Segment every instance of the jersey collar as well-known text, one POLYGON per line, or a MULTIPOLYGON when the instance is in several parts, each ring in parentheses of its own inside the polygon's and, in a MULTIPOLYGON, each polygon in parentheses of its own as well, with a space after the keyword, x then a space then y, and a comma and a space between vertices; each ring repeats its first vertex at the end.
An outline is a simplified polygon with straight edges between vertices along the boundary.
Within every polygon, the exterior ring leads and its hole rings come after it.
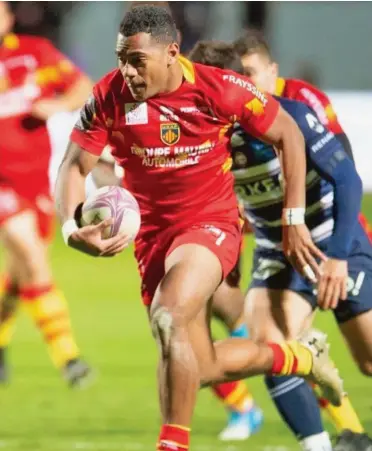
POLYGON ((278 77, 276 81, 275 92, 273 93, 277 96, 282 96, 283 92, 284 92, 285 84, 285 79, 280 77, 278 77))
POLYGON ((10 33, 6 35, 5 35, 1 43, 3 48, 10 50, 14 50, 18 48, 19 46, 19 39, 14 33, 10 33))
POLYGON ((193 63, 182 55, 179 55, 178 60, 180 63, 183 71, 183 75, 187 82, 192 83, 190 84, 195 84, 195 71, 193 63))

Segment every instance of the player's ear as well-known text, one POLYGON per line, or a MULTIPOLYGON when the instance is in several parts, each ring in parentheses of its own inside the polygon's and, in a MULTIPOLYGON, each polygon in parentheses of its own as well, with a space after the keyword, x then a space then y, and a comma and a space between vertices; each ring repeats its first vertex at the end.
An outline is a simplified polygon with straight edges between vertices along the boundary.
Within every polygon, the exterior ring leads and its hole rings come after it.
POLYGON ((178 44, 174 42, 168 46, 168 65, 171 65, 176 63, 177 59, 180 52, 178 44))
POLYGON ((277 63, 275 62, 274 61, 271 65, 272 75, 276 77, 278 77, 279 71, 279 67, 277 63))

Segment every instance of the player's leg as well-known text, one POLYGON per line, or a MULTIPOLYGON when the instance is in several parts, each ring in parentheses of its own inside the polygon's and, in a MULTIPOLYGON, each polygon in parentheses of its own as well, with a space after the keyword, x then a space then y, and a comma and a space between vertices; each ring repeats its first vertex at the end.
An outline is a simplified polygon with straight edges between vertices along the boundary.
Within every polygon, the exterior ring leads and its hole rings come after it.
POLYGON ((1 279, 0 284, 0 383, 8 382, 9 376, 9 372, 6 357, 7 351, 14 333, 16 316, 19 304, 19 295, 17 271, 17 265, 11 257, 5 253, 5 263, 6 271, 1 279))
MULTIPOLYGON (((228 424, 222 431, 219 436, 220 440, 228 441, 239 440, 245 440, 251 435, 259 430, 263 420, 262 410, 255 403, 252 395, 249 391, 244 381, 234 381, 213 386, 212 389, 216 396, 223 401, 227 409, 229 416, 228 424)), ((230 337, 248 338, 248 330, 244 316, 244 296, 239 287, 240 283, 240 257, 237 264, 213 296, 212 309, 213 316, 219 319, 226 327, 230 333, 230 337)))
MULTIPOLYGON (((260 342, 281 341, 294 339, 310 326, 312 317, 312 306, 300 295, 288 290, 273 290, 261 287, 249 289, 247 296, 246 313, 249 327, 252 338, 260 342)), ((285 377, 265 376, 265 382, 271 397, 283 419, 293 433, 295 437, 299 439, 302 449, 309 451, 315 451, 321 449, 328 450, 332 449, 330 438, 324 430, 317 401, 310 387, 304 380, 293 376, 285 377)))
POLYGON ((79 384, 89 372, 89 368, 80 362, 79 351, 72 333, 67 303, 62 293, 54 286, 47 255, 47 249, 40 235, 37 215, 34 210, 30 209, 13 216, 4 222, 1 233, 4 245, 17 263, 18 271, 19 294, 22 303, 40 330, 48 347, 53 362, 61 371, 70 384, 79 384))
POLYGON ((368 376, 372 376, 372 309, 349 320, 340 322, 340 328, 344 336, 354 358, 358 365, 361 372, 368 376))
MULTIPOLYGON (((165 260, 165 274, 156 291, 150 313, 152 328, 160 349, 162 372, 160 396, 165 423, 160 434, 159 450, 179 450, 188 448, 189 431, 191 420, 199 384, 211 384, 228 380, 235 380, 254 375, 269 373, 279 375, 295 374, 312 377, 329 387, 331 396, 337 404, 342 388, 340 382, 328 360, 325 343, 307 341, 305 346, 297 342, 278 344, 258 344, 248 339, 226 339, 214 345, 211 339, 206 306, 213 292, 224 274, 217 253, 210 250, 211 246, 196 244, 185 244, 176 240, 176 245, 165 260)), ((206 232, 200 231, 202 235, 206 232)))
POLYGON ((372 244, 372 228, 364 214, 360 213, 359 218, 359 220, 369 239, 372 244))
POLYGON ((348 296, 347 300, 339 303, 335 311, 335 315, 340 327, 342 333, 349 347, 354 358, 363 374, 372 376, 372 299, 371 295, 372 289, 372 259, 362 256, 355 262, 356 258, 352 258, 349 262, 348 296))

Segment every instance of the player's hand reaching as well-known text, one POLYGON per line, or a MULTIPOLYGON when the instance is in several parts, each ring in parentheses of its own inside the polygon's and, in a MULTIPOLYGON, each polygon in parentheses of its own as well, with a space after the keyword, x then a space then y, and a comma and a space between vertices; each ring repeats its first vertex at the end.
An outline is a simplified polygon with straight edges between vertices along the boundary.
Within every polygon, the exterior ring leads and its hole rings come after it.
POLYGON ((339 260, 330 258, 320 266, 321 274, 318 280, 317 298, 319 307, 324 310, 329 309, 334 309, 337 307, 339 300, 346 300, 347 296, 348 265, 346 260, 339 260))
POLYGON ((297 225, 286 225, 282 227, 283 243, 283 252, 287 258, 298 271, 314 283, 320 278, 320 266, 315 258, 317 258, 324 262, 328 259, 326 256, 313 242, 309 230, 305 224, 301 224, 297 225))
POLYGON ((111 257, 123 251, 128 245, 130 241, 128 237, 124 234, 119 234, 111 238, 106 239, 102 238, 102 233, 104 229, 112 224, 112 219, 108 219, 96 225, 90 225, 80 228, 71 234, 68 240, 68 245, 74 248, 92 256, 96 256, 111 257))

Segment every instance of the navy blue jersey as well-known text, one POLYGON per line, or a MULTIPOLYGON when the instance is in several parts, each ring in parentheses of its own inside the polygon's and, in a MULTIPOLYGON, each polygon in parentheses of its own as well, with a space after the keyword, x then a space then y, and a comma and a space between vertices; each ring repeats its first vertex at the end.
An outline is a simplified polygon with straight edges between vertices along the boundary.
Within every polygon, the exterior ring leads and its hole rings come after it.
MULTIPOLYGON (((336 258, 347 258, 352 250, 367 242, 365 233, 358 221, 362 192, 361 182, 352 161, 347 155, 342 145, 332 132, 322 125, 313 110, 303 103, 282 98, 276 98, 297 123, 305 138, 307 162, 306 191, 306 223, 315 242, 327 247, 327 254, 336 258)), ((254 231, 257 245, 262 248, 280 250, 282 238, 281 231, 281 217, 283 205, 282 177, 279 159, 273 146, 262 142, 247 134, 237 125, 234 130, 231 139, 233 158, 232 170, 235 177, 235 187, 238 198, 244 205, 245 213, 254 231)), ((367 246, 366 252, 372 253, 372 246, 367 246)))

